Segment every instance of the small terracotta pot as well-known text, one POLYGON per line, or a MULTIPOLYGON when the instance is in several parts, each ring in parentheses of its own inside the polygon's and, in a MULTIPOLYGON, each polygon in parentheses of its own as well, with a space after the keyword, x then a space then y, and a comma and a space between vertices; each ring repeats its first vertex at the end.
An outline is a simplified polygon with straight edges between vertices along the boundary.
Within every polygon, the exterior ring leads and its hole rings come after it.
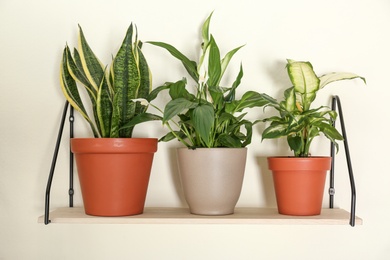
POLYGON ((157 151, 157 139, 153 138, 73 138, 71 141, 71 148, 75 156, 85 210, 85 214, 99 216, 125 216, 139 214, 143 213, 154 153, 157 151))
POLYGON ((180 176, 185 198, 188 204, 191 213, 201 215, 224 215, 233 214, 241 192, 245 169, 247 150, 246 148, 198 148, 194 150, 186 148, 181 148, 177 150, 180 176))
POLYGON ((280 214, 300 216, 319 215, 321 212, 326 175, 331 166, 331 157, 310 157, 306 158, 296 157, 269 157, 268 159, 269 169, 272 170, 276 197, 277 201, 278 210, 280 214))

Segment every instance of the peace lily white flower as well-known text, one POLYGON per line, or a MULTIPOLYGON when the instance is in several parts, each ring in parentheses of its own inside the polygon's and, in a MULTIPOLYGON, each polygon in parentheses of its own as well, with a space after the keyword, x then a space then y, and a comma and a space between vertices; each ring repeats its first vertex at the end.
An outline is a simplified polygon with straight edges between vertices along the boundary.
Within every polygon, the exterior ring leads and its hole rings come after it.
POLYGON ((149 103, 146 99, 142 98, 138 98, 136 99, 131 99, 131 101, 136 102, 140 102, 141 105, 145 106, 149 106, 149 103))
POLYGON ((204 53, 203 51, 200 59, 200 63, 198 67, 198 72, 199 78, 198 83, 201 89, 199 90, 202 91, 203 84, 207 84, 206 83, 208 79, 208 63, 203 61, 208 61, 209 57, 209 49, 208 47, 204 53))

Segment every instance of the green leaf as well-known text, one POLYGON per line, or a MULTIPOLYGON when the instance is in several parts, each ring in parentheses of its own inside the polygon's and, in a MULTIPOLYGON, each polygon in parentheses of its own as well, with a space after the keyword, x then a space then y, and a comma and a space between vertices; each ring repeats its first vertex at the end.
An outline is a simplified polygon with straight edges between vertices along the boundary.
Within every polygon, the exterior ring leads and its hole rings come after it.
POLYGON ((167 83, 163 83, 165 84, 156 88, 151 91, 146 99, 149 102, 153 101, 158 95, 161 91, 165 90, 170 89, 170 87, 174 84, 176 83, 169 82, 165 82, 167 83))
POLYGON ((178 81, 170 85, 169 92, 170 95, 172 99, 183 98, 187 99, 188 100, 195 100, 195 96, 187 91, 186 86, 186 79, 185 79, 178 81))
POLYGON ((233 137, 227 134, 221 134, 218 138, 217 140, 219 144, 223 147, 236 148, 241 148, 242 146, 242 144, 239 139, 233 137))
POLYGON ((209 45, 209 50, 208 71, 208 75, 209 77, 207 82, 208 86, 217 86, 219 83, 221 76, 221 69, 220 52, 218 47, 212 35, 211 36, 211 37, 209 45))
POLYGON ((235 99, 236 90, 240 84, 241 82, 242 76, 243 78, 243 74, 242 63, 240 66, 240 69, 235 81, 233 83, 229 93, 226 95, 225 100, 226 101, 234 101, 235 99))
POLYGON ((231 113, 240 112, 244 109, 246 108, 261 107, 265 105, 269 104, 268 100, 264 99, 264 95, 258 93, 254 91, 247 91, 240 100, 236 100, 230 103, 226 103, 226 112, 231 113))
POLYGON ((244 120, 240 123, 244 125, 246 130, 246 134, 244 142, 242 143, 242 147, 245 147, 251 143, 252 137, 252 133, 253 123, 247 120, 244 120))
POLYGON ((117 95, 114 95, 113 106, 113 111, 111 121, 110 137, 113 138, 118 138, 120 137, 119 133, 120 123, 120 118, 121 110, 119 106, 119 102, 115 101, 118 98, 117 95))
MULTIPOLYGON (((133 25, 131 24, 128 30, 120 48, 114 59, 112 66, 114 72, 113 79, 115 95, 113 101, 113 105, 116 109, 113 110, 115 119, 119 115, 119 121, 112 121, 120 124, 117 126, 112 126, 119 129, 130 120, 134 117, 136 110, 136 103, 130 100, 138 98, 138 94, 141 81, 139 66, 139 55, 137 45, 132 43, 133 37, 133 25)), ((131 137, 132 129, 127 128, 119 131, 119 137, 131 137)))
POLYGON ((316 92, 319 88, 319 83, 320 81, 316 75, 310 62, 297 62, 292 60, 288 60, 287 68, 288 74, 296 92, 303 94, 316 92))
POLYGON ((285 136, 286 130, 288 129, 289 125, 286 123, 274 123, 276 124, 272 124, 263 131, 262 135, 262 139, 266 139, 279 138, 285 136))
POLYGON ((193 121, 195 129, 203 141, 209 146, 210 138, 210 134, 214 124, 214 111, 213 106, 212 106, 208 104, 203 104, 194 108, 193 113, 193 121))
POLYGON ((147 43, 166 49, 167 51, 171 53, 171 55, 180 60, 187 71, 192 78, 198 83, 199 77, 197 70, 197 66, 196 62, 191 60, 188 58, 174 47, 171 45, 166 43, 149 41, 147 43))
POLYGON ((210 86, 209 85, 208 90, 213 101, 213 106, 217 109, 221 108, 222 107, 224 102, 223 101, 223 92, 221 88, 216 86, 210 86))
POLYGON ((67 60, 67 64, 69 72, 74 79, 84 85, 87 90, 90 97, 92 103, 96 103, 97 90, 91 84, 86 77, 84 72, 81 66, 81 62, 80 57, 77 50, 74 51, 75 61, 72 57, 70 51, 69 47, 67 45, 66 50, 67 60), (77 65, 75 60, 76 60, 77 59, 79 61, 80 65, 77 65))
MULTIPOLYGON (((230 61, 236 52, 244 46, 245 45, 242 45, 228 52, 222 60, 221 63, 221 74, 220 78, 221 80, 223 76, 230 62, 230 61)), ((220 83, 219 81, 218 84, 220 83)))
POLYGON ((285 106, 287 111, 291 112, 297 109, 296 102, 296 97, 294 89, 294 87, 292 87, 285 90, 284 95, 286 101, 285 106))
POLYGON ((195 102, 190 101, 184 98, 177 98, 179 99, 175 99, 168 102, 164 110, 163 123, 165 123, 173 118, 173 117, 178 115, 189 109, 191 109, 195 108, 198 104, 195 102))
POLYGON ((168 132, 166 135, 159 139, 159 141, 166 142, 173 140, 177 138, 177 136, 181 138, 185 138, 185 136, 182 132, 178 131, 171 131, 173 132, 168 132))
POLYGON ((152 75, 145 57, 144 56, 140 48, 139 47, 137 51, 139 59, 139 63, 138 67, 139 67, 140 80, 140 84, 138 92, 137 98, 147 98, 152 89, 152 75))
POLYGON ((289 135, 291 136, 287 136, 288 146, 289 144, 290 149, 297 152, 301 150, 302 146, 302 138, 299 136, 293 136, 289 135))
POLYGON ((98 118, 100 133, 101 131, 101 137, 105 138, 110 137, 111 125, 111 118, 113 110, 112 105, 112 97, 105 77, 103 77, 103 78, 98 91, 97 101, 97 105, 96 109, 98 118))
POLYGON ((93 52, 86 40, 84 34, 80 25, 79 26, 79 51, 80 59, 84 73, 88 80, 96 91, 96 93, 98 89, 104 75, 104 67, 100 61, 93 52))
POLYGON ((127 128, 130 128, 135 126, 138 124, 150 121, 153 121, 162 120, 162 117, 149 113, 141 113, 143 114, 139 114, 134 117, 122 127, 121 128, 120 130, 127 128))
POLYGON ((334 140, 342 140, 344 139, 342 135, 338 132, 336 128, 329 124, 325 123, 320 123, 315 125, 320 128, 320 129, 329 139, 334 140))
POLYGON ((331 73, 323 75, 319 77, 320 81, 320 83, 319 87, 322 88, 326 86, 326 85, 336 81, 345 80, 349 80, 358 78, 362 79, 366 84, 366 82, 365 78, 360 76, 353 73, 341 73, 333 72, 335 73, 331 73))
POLYGON ((207 47, 209 43, 209 28, 211 19, 213 12, 211 12, 211 13, 205 21, 202 27, 202 36, 204 51, 206 47, 207 49, 207 47))
POLYGON ((95 137, 99 137, 99 134, 95 126, 89 116, 84 106, 80 96, 76 82, 72 77, 68 69, 67 62, 68 57, 67 53, 68 51, 67 46, 64 50, 61 64, 60 69, 60 82, 62 91, 66 99, 67 99, 71 106, 75 108, 87 121, 90 125, 92 130, 95 137))
POLYGON ((197 65, 197 72, 199 72, 199 70, 203 63, 209 48, 210 39, 209 30, 210 23, 213 12, 212 12, 203 24, 201 33, 202 35, 202 41, 201 45, 202 53, 199 59, 199 63, 197 65))

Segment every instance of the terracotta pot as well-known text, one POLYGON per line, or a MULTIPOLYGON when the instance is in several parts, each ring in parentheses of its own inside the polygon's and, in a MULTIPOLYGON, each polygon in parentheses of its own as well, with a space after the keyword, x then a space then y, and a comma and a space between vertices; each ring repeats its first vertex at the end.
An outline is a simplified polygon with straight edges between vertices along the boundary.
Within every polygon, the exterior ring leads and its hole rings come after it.
POLYGON ((85 210, 85 214, 99 216, 125 216, 139 214, 143 213, 144 206, 154 153, 157 151, 157 139, 151 138, 73 138, 71 141, 71 148, 75 156, 85 210))
POLYGON ((269 157, 268 159, 269 169, 272 170, 278 209, 280 214, 300 216, 319 215, 321 212, 326 175, 331 166, 331 157, 310 157, 306 158, 294 157, 269 157))
POLYGON ((206 215, 222 215, 233 214, 241 192, 245 169, 247 148, 198 148, 194 150, 186 148, 181 148, 177 150, 180 176, 186 201, 192 214, 206 215))

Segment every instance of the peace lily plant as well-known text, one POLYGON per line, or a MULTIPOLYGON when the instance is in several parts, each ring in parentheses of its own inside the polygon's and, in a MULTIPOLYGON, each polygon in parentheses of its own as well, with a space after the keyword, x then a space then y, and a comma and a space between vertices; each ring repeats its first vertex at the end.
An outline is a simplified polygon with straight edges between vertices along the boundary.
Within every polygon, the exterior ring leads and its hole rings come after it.
POLYGON ((138 39, 138 35, 135 27, 132 23, 128 29, 122 44, 119 50, 113 59, 111 66, 104 66, 94 53, 87 42, 81 27, 79 26, 78 50, 75 48, 72 56, 70 49, 67 44, 64 50, 61 64, 60 75, 60 80, 63 93, 70 104, 84 117, 91 127, 94 137, 126 138, 132 136, 133 129, 136 124, 152 120, 159 120, 162 118, 146 112, 149 104, 147 99, 151 90, 151 74, 146 60, 141 51, 142 44, 138 39), (87 92, 91 102, 93 114, 93 119, 89 116, 83 103, 78 89, 79 85, 84 86, 87 92))
POLYGON ((210 148, 215 147, 244 147, 251 142, 253 123, 243 118, 247 114, 242 112, 245 108, 260 107, 268 102, 257 92, 249 91, 244 94, 241 99, 236 100, 236 92, 243 76, 242 65, 235 80, 230 87, 221 87, 221 82, 228 66, 233 56, 242 46, 236 48, 230 51, 221 59, 220 50, 213 36, 209 32, 209 28, 212 12, 201 27, 202 43, 200 47, 201 54, 198 62, 191 60, 170 44, 159 42, 147 42, 165 49, 174 57, 181 61, 184 67, 195 83, 195 87, 184 78, 175 82, 168 82, 154 90, 150 95, 156 95, 163 90, 169 90, 170 101, 166 104, 163 114, 163 123, 171 131, 160 140, 169 141, 176 138, 186 146, 191 148, 202 147, 210 148), (191 89, 196 89, 192 94, 191 89))
POLYGON ((272 116, 263 120, 271 124, 266 128, 262 134, 262 139, 268 139, 286 137, 290 148, 296 157, 306 157, 310 156, 310 146, 314 138, 318 136, 322 133, 333 143, 337 146, 337 140, 343 140, 343 137, 332 124, 337 117, 337 113, 325 106, 321 106, 317 108, 310 108, 317 95, 317 92, 329 84, 336 81, 360 78, 365 82, 365 78, 352 73, 330 73, 318 77, 314 72, 312 64, 309 62, 296 61, 289 59, 287 61, 287 71, 290 79, 293 86, 285 90, 284 95, 284 100, 279 102, 275 99, 265 94, 261 95, 269 101, 268 106, 272 107, 279 112, 279 116, 272 116))

